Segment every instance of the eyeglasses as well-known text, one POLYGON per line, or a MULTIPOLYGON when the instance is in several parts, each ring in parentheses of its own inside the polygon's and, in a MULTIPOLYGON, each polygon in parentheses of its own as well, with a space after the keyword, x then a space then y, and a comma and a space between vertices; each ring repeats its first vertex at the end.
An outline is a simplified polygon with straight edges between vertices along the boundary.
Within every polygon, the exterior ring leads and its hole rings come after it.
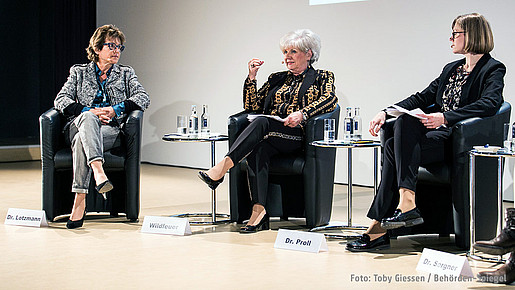
POLYGON ((125 46, 120 44, 121 45, 118 45, 114 43, 105 43, 102 45, 107 46, 111 50, 119 49, 121 53, 122 52, 123 52, 125 48, 125 46))
POLYGON ((466 32, 464 31, 455 31, 457 32, 452 32, 451 35, 450 39, 453 40, 457 37, 457 35, 464 33, 466 32))

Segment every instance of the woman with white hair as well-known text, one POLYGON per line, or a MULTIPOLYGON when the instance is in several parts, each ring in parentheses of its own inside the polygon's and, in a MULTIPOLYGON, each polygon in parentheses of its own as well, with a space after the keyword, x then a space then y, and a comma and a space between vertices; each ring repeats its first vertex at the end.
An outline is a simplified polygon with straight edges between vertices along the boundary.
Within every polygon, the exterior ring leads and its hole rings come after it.
POLYGON ((246 158, 248 165, 248 180, 253 205, 251 217, 246 225, 240 229, 240 233, 250 233, 269 228, 269 217, 266 212, 267 189, 268 183, 268 164, 275 155, 291 153, 302 150, 302 141, 304 137, 303 126, 308 118, 321 114, 333 111, 337 103, 335 92, 333 73, 325 70, 316 70, 311 66, 319 59, 321 44, 319 36, 307 29, 292 31, 280 39, 280 47, 284 57, 284 63, 288 70, 271 74, 263 86, 258 91, 256 77, 264 61, 253 57, 248 63, 249 74, 244 84, 243 102, 245 111, 283 117, 284 122, 265 117, 259 117, 253 120, 238 137, 223 160, 206 172, 200 171, 199 176, 211 189, 215 189, 223 180, 225 173, 236 164, 246 158))

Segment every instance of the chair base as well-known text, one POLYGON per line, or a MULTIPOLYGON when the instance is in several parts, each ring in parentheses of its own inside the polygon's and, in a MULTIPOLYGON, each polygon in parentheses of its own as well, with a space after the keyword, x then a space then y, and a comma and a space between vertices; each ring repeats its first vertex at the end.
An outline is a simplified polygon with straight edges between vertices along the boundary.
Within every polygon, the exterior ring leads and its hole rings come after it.
POLYGON ((211 221, 189 221, 190 224, 197 225, 212 225, 225 223, 229 223, 231 222, 230 215, 226 214, 222 214, 218 213, 213 216, 213 214, 211 213, 185 213, 181 214, 173 215, 170 217, 189 218, 211 218, 211 221), (216 218, 225 218, 222 220, 216 220, 216 218))

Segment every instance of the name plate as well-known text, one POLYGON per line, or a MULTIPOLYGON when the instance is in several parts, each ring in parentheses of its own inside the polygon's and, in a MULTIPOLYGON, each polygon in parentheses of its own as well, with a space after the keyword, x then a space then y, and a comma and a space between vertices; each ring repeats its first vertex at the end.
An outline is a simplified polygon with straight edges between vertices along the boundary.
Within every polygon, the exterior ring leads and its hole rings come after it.
POLYGON ((308 252, 317 253, 321 251, 328 251, 328 248, 324 234, 317 233, 298 231, 279 229, 274 246, 274 248, 301 251, 308 252))
POLYGON ((6 216, 4 224, 7 225, 25 226, 36 227, 49 226, 46 219, 46 215, 45 211, 41 210, 34 210, 13 208, 9 208, 6 216))
POLYGON ((455 276, 474 277, 470 266, 467 257, 455 255, 453 254, 425 248, 420 259, 416 269, 418 271, 428 272, 436 275, 445 276, 455 276))
POLYGON ((188 219, 184 218, 171 217, 151 216, 145 216, 141 230, 142 233, 166 234, 169 235, 179 235, 183 236, 192 234, 190 225, 188 219))

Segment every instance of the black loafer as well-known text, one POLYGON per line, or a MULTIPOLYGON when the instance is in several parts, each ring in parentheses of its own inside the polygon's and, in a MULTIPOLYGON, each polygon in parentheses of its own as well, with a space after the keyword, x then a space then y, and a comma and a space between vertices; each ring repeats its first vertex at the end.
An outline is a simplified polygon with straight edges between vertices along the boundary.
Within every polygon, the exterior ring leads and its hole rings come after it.
POLYGON ((206 183, 212 190, 215 190, 218 186, 218 185, 222 183, 224 179, 224 176, 218 180, 216 181, 212 180, 205 172, 201 171, 199 171, 198 175, 200 179, 206 183))
POLYGON ((390 239, 388 233, 387 233, 382 236, 376 239, 371 241, 369 234, 364 234, 357 240, 350 242, 346 244, 346 250, 353 252, 365 252, 381 250, 390 248, 390 239))
POLYGON ((381 223, 381 227, 388 230, 403 227, 410 227, 424 223, 424 221, 418 208, 415 208, 402 214, 401 209, 396 209, 392 217, 382 219, 381 223))

